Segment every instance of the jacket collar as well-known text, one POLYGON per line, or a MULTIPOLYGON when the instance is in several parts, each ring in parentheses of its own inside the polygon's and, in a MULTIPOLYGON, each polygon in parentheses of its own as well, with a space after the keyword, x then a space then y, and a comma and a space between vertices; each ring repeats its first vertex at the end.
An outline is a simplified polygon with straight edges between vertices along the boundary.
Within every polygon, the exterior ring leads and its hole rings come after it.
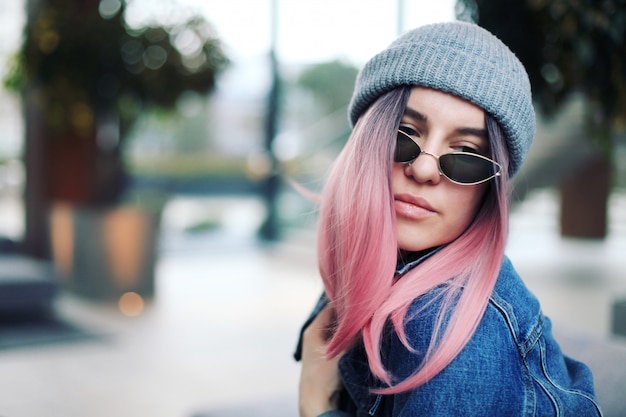
POLYGON ((407 272, 433 255, 442 249, 445 246, 441 246, 432 248, 425 251, 417 252, 402 256, 399 256, 396 267, 395 276, 396 278, 403 275, 407 272))

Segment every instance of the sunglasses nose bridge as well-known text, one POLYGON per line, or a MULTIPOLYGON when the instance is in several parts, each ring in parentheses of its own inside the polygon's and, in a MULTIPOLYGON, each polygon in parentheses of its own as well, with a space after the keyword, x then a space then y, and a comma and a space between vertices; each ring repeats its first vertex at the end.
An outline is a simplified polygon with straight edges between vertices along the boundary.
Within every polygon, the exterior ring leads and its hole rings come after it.
MULTIPOLYGON (((443 174, 438 156, 430 152, 425 151, 420 149, 420 151, 418 155, 413 159, 405 164, 407 167, 411 168, 412 165, 423 155, 427 155, 433 158, 437 168, 438 176, 440 177, 445 175, 443 174)), ((423 161, 424 159, 425 158, 420 159, 423 161)))
POLYGON ((444 175, 441 169, 440 161, 438 156, 430 152, 425 151, 420 148, 420 151, 418 155, 413 160, 409 161, 407 165, 411 165, 422 155, 427 155, 431 157, 435 160, 436 165, 440 176, 444 175))

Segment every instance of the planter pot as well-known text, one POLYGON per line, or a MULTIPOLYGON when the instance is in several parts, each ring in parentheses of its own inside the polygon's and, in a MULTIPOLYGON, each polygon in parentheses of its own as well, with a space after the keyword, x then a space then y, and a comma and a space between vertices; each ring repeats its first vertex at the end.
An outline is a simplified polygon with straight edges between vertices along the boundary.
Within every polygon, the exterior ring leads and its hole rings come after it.
POLYGON ((154 275, 156 256, 156 244, 158 232, 158 216, 146 212, 136 207, 124 206, 107 209, 88 209, 65 204, 55 204, 51 209, 50 224, 51 248, 56 271, 62 287, 81 296, 101 300, 119 300, 124 293, 134 292, 144 298, 151 298, 154 294, 154 275))
POLYGON ((561 185, 560 222, 562 236, 568 237, 594 239, 604 239, 607 233, 607 220, 608 200, 611 189, 611 164, 603 155, 592 158, 564 180, 561 185))

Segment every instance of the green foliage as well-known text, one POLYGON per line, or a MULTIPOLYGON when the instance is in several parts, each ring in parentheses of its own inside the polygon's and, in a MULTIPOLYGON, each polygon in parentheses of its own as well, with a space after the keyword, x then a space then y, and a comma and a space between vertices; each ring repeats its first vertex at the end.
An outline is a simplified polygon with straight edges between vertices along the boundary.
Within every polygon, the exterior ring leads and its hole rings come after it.
POLYGON ((583 92, 592 108, 588 121, 591 134, 606 148, 611 148, 611 131, 626 130, 626 0, 459 0, 456 7, 461 20, 473 20, 499 37, 520 59, 528 71, 535 98, 545 115, 554 114, 572 93, 583 92))
POLYGON ((200 221, 192 224, 186 227, 185 230, 188 233, 193 234, 197 233, 201 234, 209 231, 213 231, 218 229, 221 227, 221 223, 219 219, 205 219, 207 220, 200 221))
POLYGON ((245 178, 246 174, 246 159, 239 157, 233 157, 212 153, 202 153, 198 152, 193 154, 171 154, 151 157, 145 156, 135 159, 131 159, 127 161, 130 170, 134 175, 141 176, 150 176, 157 175, 176 179, 193 178, 245 178))
POLYGON ((311 92, 323 108, 325 114, 329 114, 348 105, 353 89, 358 70, 355 67, 336 60, 330 62, 318 64, 304 71, 299 78, 297 84, 307 90, 311 92))
POLYGON ((117 4, 119 8, 103 16, 99 11, 100 1, 47 0, 29 17, 25 32, 25 41, 15 63, 5 80, 5 86, 21 92, 28 83, 38 91, 38 103, 44 110, 47 127, 62 132, 87 133, 92 130, 98 111, 104 109, 115 112, 124 125, 129 126, 147 105, 171 110, 180 95, 186 91, 206 93, 213 89, 217 74, 229 63, 208 22, 198 15, 174 25, 148 27, 133 31, 124 21, 125 2, 103 0, 108 4, 117 4))
POLYGON ((6 75, 3 81, 4 86, 7 90, 18 93, 22 91, 26 83, 26 76, 24 67, 24 63, 20 55, 17 53, 9 58, 8 63, 8 70, 6 75))

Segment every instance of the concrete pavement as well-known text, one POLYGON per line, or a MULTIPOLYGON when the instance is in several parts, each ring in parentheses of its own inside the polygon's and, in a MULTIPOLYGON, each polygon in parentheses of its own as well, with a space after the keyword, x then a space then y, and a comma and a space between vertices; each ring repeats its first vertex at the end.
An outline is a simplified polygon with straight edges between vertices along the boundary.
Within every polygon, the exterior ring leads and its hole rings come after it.
MULTIPOLYGON (((250 200, 202 201, 185 201, 164 218, 161 255, 157 266, 157 296, 138 317, 126 317, 112 304, 94 304, 63 293, 56 305, 59 316, 94 332, 99 337, 78 342, 0 351, 0 415, 10 417, 186 417, 297 416, 295 401, 299 368, 291 357, 299 328, 321 290, 315 267, 313 234, 310 230, 291 234, 279 245, 262 247, 256 244, 253 231, 261 218, 257 201, 250 200), (223 217, 225 227, 218 232, 192 234, 184 233, 183 219, 199 219, 208 213, 223 217)), ((558 331, 580 340, 609 338, 611 302, 626 297, 626 202, 621 194, 611 201, 611 235, 603 242, 591 242, 562 239, 557 233, 556 198, 549 190, 532 193, 512 214, 508 253, 522 276, 539 298, 558 331)))

